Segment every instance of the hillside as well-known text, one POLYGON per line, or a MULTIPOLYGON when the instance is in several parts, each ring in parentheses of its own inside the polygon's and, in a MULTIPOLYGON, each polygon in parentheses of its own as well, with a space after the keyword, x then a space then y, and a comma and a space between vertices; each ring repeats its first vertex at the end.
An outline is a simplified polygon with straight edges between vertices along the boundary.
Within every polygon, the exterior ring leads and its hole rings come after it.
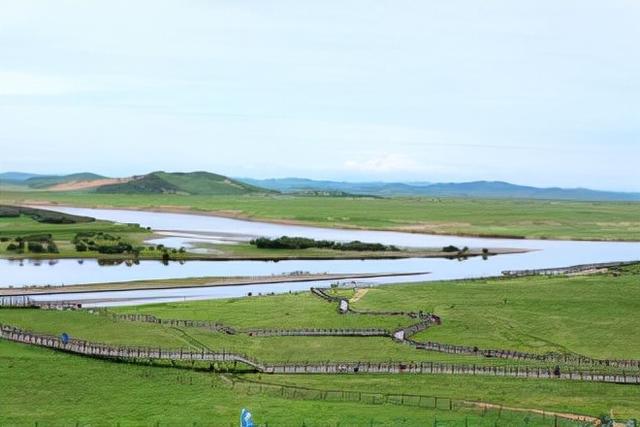
POLYGON ((244 182, 273 190, 289 193, 310 192, 316 191, 327 192, 342 192, 351 194, 383 196, 411 196, 444 197, 495 198, 508 198, 568 200, 603 201, 640 201, 640 193, 629 193, 591 190, 582 188, 568 189, 554 187, 550 188, 541 188, 519 185, 497 181, 479 181, 460 183, 430 183, 420 182, 414 183, 362 182, 356 183, 332 181, 319 181, 297 178, 259 180, 251 179, 242 179, 244 182))
POLYGON ((273 191, 237 181, 221 175, 201 171, 186 173, 172 173, 158 171, 146 175, 135 177, 127 182, 98 187, 95 191, 99 193, 151 194, 158 193, 158 194, 167 193, 201 195, 236 195, 256 193, 268 193, 273 191))
POLYGON ((46 189, 61 184, 73 182, 90 181, 105 179, 105 177, 100 175, 88 172, 81 173, 77 173, 66 175, 35 176, 24 180, 23 183, 31 188, 38 189, 46 189))

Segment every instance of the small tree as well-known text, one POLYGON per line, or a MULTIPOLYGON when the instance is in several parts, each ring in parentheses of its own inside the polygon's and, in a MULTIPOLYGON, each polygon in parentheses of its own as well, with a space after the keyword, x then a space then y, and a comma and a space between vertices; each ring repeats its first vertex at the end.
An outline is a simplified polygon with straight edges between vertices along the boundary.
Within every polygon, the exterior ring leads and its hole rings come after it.
POLYGON ((32 241, 28 242, 27 247, 28 251, 35 253, 41 253, 45 252, 45 248, 44 247, 41 243, 37 242, 30 242, 32 241))

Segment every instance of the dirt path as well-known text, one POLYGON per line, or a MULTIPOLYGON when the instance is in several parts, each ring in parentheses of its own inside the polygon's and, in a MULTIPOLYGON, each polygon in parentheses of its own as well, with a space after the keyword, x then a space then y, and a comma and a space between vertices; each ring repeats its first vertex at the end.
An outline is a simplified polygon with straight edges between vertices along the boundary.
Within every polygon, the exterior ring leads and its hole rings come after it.
POLYGON ((360 288, 356 290, 354 295, 350 300, 351 303, 354 303, 358 301, 367 294, 370 289, 368 288, 360 288))
POLYGON ((546 416, 562 418, 576 421, 592 423, 597 426, 601 425, 600 419, 596 417, 585 415, 559 412, 547 411, 539 409, 524 408, 518 407, 512 407, 495 404, 471 401, 464 401, 465 404, 473 405, 473 406, 484 409, 500 409, 517 412, 522 412, 533 413, 546 416))

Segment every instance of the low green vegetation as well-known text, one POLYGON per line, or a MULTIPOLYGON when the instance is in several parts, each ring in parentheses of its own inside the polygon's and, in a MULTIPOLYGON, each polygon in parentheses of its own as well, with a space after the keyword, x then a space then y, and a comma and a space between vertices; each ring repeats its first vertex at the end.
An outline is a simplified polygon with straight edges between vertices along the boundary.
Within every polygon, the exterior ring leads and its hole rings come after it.
POLYGON ((2 191, 0 195, 0 203, 24 204, 30 201, 43 201, 89 207, 111 207, 149 209, 179 208, 192 212, 209 212, 233 217, 302 223, 322 226, 379 229, 442 234, 485 236, 597 240, 619 240, 640 241, 640 202, 591 202, 524 200, 453 199, 413 198, 404 197, 383 199, 365 198, 298 197, 281 195, 219 196, 168 194, 103 194, 92 192, 16 192, 2 191))
POLYGON ((415 339, 488 348, 508 348, 539 353, 552 351, 576 353, 596 358, 636 359, 640 353, 640 318, 637 314, 640 300, 640 276, 633 266, 622 274, 616 272, 594 275, 570 277, 552 277, 538 276, 513 279, 496 279, 432 283, 427 286, 415 285, 382 286, 370 289, 364 297, 353 305, 360 309, 378 309, 389 306, 399 309, 414 309, 418 307, 442 316, 443 324, 418 334, 415 339))
MULTIPOLYGON (((231 388, 221 376, 208 372, 118 363, 75 356, 8 342, 0 341, 0 377, 2 381, 2 397, 0 423, 10 425, 117 425, 232 425, 237 425, 241 408, 248 408, 253 414, 257 425, 318 426, 415 426, 422 425, 457 426, 471 425, 483 427, 517 425, 525 423, 530 426, 554 426, 554 417, 542 417, 524 413, 467 408, 450 411, 446 408, 436 410, 389 404, 373 405, 350 401, 307 400, 283 397, 279 394, 248 394, 231 388)), ((558 426, 579 425, 560 419, 558 426)), ((541 385, 539 396, 544 396, 549 389, 541 385)), ((483 382, 485 390, 499 383, 483 382)), ((607 402, 603 401, 597 410, 604 412, 607 402)), ((415 391, 415 385, 407 385, 405 392, 415 391)), ((368 391, 366 383, 362 384, 364 391, 368 391)))
POLYGON ((260 249, 306 249, 313 248, 328 249, 342 251, 355 251, 362 252, 367 251, 371 252, 386 251, 399 251, 398 247, 391 245, 385 245, 378 243, 367 243, 359 241, 344 242, 339 242, 324 240, 317 240, 308 238, 283 236, 278 238, 258 238, 250 241, 250 243, 260 249))
POLYGON ((32 208, 20 206, 0 205, 0 218, 18 218, 22 216, 28 217, 39 223, 52 224, 76 224, 94 222, 95 218, 74 215, 65 213, 42 209, 32 208))
MULTIPOLYGON (((555 419, 505 411, 482 415, 480 409, 452 405, 452 410, 404 407, 400 405, 368 405, 361 402, 330 402, 316 398, 313 389, 392 394, 418 394, 462 401, 482 401, 505 406, 627 419, 640 416, 640 392, 637 386, 585 382, 448 375, 278 375, 237 373, 236 380, 301 387, 309 392, 246 394, 229 386, 218 372, 209 372, 209 365, 197 364, 194 371, 189 364, 135 365, 96 360, 0 341, 0 378, 9 378, 2 387, 11 404, 0 418, 9 423, 24 423, 49 418, 59 402, 74 400, 73 410, 64 413, 68 422, 95 423, 104 410, 108 417, 100 421, 135 423, 139 420, 191 420, 203 423, 209 415, 232 423, 242 407, 249 407, 261 423, 317 425, 368 425, 374 419, 381 425, 419 425, 447 419, 453 425, 503 425, 553 425, 555 419), (161 403, 178 393, 180 405, 162 408, 161 403), (20 397, 26 386, 35 392, 25 402, 20 397), (104 402, 97 412, 88 409, 99 399, 104 402), (30 402, 43 401, 34 411, 30 402), (71 376, 89 381, 70 381, 71 376)), ((383 286, 356 290, 335 287, 331 292, 351 300, 351 305, 360 310, 392 310, 436 312, 443 324, 429 328, 415 339, 492 348, 518 349, 538 353, 550 351, 576 353, 598 358, 637 358, 640 326, 637 319, 639 266, 630 266, 591 276, 561 277, 530 277, 383 286)), ((239 351, 267 362, 300 361, 425 361, 496 366, 553 367, 545 363, 449 354, 418 350, 385 337, 256 337, 243 333, 229 335, 200 328, 180 327, 115 319, 114 314, 148 314, 167 319, 209 320, 238 328, 396 328, 416 321, 405 316, 338 314, 337 305, 307 293, 145 305, 94 311, 66 311, 23 309, 0 309, 0 323, 58 336, 64 331, 74 338, 124 345, 239 351)))
MULTIPOLYGON (((39 258, 86 257, 109 257, 109 255, 135 257, 147 248, 143 241, 151 236, 151 232, 135 224, 118 224, 105 221, 97 221, 92 218, 80 217, 43 210, 30 211, 20 207, 13 216, 6 213, 11 210, 5 208, 5 215, 0 216, 0 256, 16 258, 25 257, 39 258)), ((154 255, 160 258, 162 252, 154 255)))

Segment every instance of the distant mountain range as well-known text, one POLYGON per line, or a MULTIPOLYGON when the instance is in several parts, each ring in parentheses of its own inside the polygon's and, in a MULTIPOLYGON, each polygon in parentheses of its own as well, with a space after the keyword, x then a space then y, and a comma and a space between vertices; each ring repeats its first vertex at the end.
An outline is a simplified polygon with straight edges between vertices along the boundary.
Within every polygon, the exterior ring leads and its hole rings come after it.
POLYGON ((220 175, 202 171, 186 173, 170 173, 160 171, 132 178, 126 182, 111 184, 98 187, 95 192, 104 193, 168 193, 202 195, 234 195, 256 193, 269 193, 274 191, 261 188, 220 175))
POLYGON ((517 185, 499 181, 479 181, 459 183, 399 182, 346 182, 295 178, 269 179, 231 178, 221 175, 202 171, 182 173, 157 171, 144 175, 121 178, 110 178, 88 172, 65 175, 44 175, 21 172, 12 172, 0 173, 0 183, 6 191, 18 189, 48 191, 88 191, 115 194, 154 194, 229 195, 284 193, 300 196, 341 197, 381 197, 404 196, 435 197, 493 198, 506 198, 601 201, 640 201, 640 193, 630 193, 592 190, 583 188, 566 189, 562 188, 541 188, 517 185))
POLYGON ((272 190, 261 188, 220 175, 202 171, 185 173, 171 173, 159 171, 144 175, 122 178, 110 178, 91 173, 81 173, 59 176, 55 175, 49 176, 18 172, 9 172, 0 174, 0 184, 11 186, 15 189, 57 191, 91 191, 99 193, 142 194, 159 194, 164 193, 194 195, 237 195, 257 193, 273 193, 272 190))
POLYGON ((383 182, 362 182, 320 181, 298 178, 268 179, 261 180, 245 178, 238 178, 242 181, 257 186, 286 193, 293 193, 311 191, 339 192, 358 195, 367 194, 377 196, 415 196, 438 197, 499 198, 516 198, 562 200, 613 201, 640 201, 640 193, 633 193, 600 191, 581 188, 567 189, 555 187, 549 188, 543 188, 524 186, 498 181, 480 181, 457 183, 399 182, 395 183, 383 182))

